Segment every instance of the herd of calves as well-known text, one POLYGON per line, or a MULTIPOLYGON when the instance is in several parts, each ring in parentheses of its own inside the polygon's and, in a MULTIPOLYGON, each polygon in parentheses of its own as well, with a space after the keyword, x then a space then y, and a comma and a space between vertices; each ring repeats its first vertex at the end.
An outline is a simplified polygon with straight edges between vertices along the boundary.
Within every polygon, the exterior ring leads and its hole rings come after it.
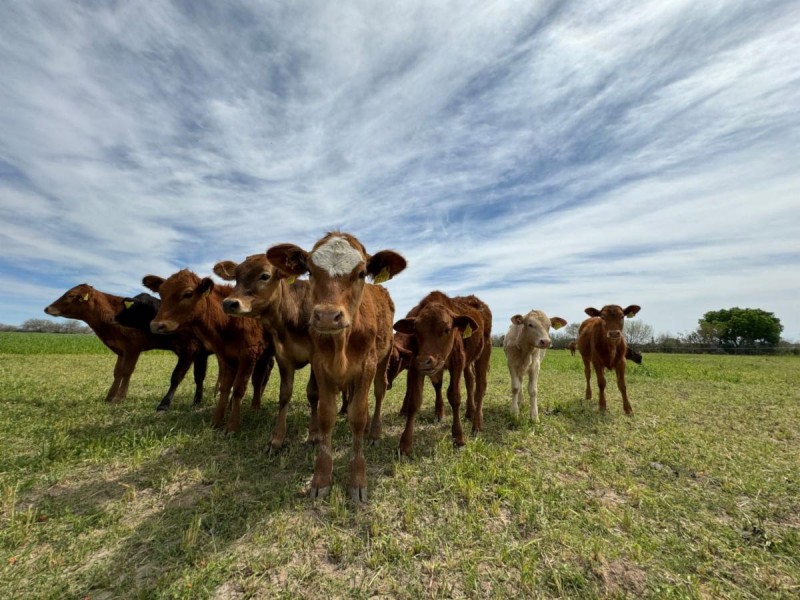
MULTIPOLYGON (((492 315, 488 306, 475 296, 451 297, 435 290, 426 296, 403 318, 394 323, 394 303, 382 283, 406 269, 406 260, 395 251, 385 250, 369 255, 357 237, 336 231, 322 237, 309 252, 293 244, 279 244, 238 264, 227 260, 214 265, 214 274, 236 285, 221 285, 184 269, 165 279, 151 274, 142 279, 145 287, 159 294, 160 300, 145 293, 130 299, 103 293, 86 284, 75 286, 46 308, 46 314, 84 320, 118 357, 106 402, 123 401, 140 352, 152 349, 170 349, 178 355, 168 391, 157 408, 168 409, 177 387, 193 364, 196 387, 194 404, 201 402, 208 355, 215 354, 219 363, 218 397, 211 424, 232 433, 239 429, 241 401, 250 380, 253 388, 253 407, 257 408, 275 361, 280 373, 279 410, 269 445, 279 449, 286 440, 286 418, 297 368, 312 365, 306 391, 310 407, 308 441, 319 445, 310 489, 314 497, 326 496, 332 481, 332 431, 338 411, 347 415, 353 438, 349 491, 355 502, 366 500, 366 466, 363 451, 364 434, 374 441, 381 436, 381 406, 387 388, 403 370, 407 370, 407 389, 401 410, 407 421, 398 446, 402 455, 411 453, 415 416, 422 402, 424 377, 429 377, 436 393, 435 417, 443 418, 442 382, 445 369, 449 374, 447 398, 452 410, 452 438, 458 447, 465 443, 460 414, 462 375, 467 392, 466 418, 471 420, 473 433, 483 430, 482 406, 490 363, 492 315), (372 386, 375 403, 371 420, 368 414, 368 393, 372 386)), ((632 413, 625 386, 625 357, 632 358, 622 333, 624 317, 632 318, 641 307, 608 305, 599 310, 588 307, 575 344, 585 362, 586 398, 591 399, 590 376, 593 365, 598 382, 600 410, 606 410, 605 369, 614 369, 626 414, 632 413)), ((542 357, 551 343, 548 329, 565 326, 566 320, 535 310, 514 317, 503 342, 511 378, 513 414, 518 415, 522 381, 527 374, 531 418, 538 421, 537 382, 542 357)))

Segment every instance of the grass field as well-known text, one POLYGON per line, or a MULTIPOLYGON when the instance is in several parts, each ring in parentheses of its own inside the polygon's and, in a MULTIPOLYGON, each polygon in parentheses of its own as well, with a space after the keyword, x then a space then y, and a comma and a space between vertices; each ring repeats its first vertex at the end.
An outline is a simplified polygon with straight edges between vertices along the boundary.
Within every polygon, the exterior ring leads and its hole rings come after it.
POLYGON ((216 366, 210 365, 204 409, 191 411, 192 382, 184 381, 168 414, 153 412, 166 389, 174 357, 157 351, 142 356, 125 405, 103 404, 114 360, 92 337, 17 333, 0 335, 0 598, 108 598, 393 597, 655 597, 796 598, 800 591, 800 362, 796 357, 645 355, 643 366, 629 364, 628 388, 635 414, 626 418, 612 383, 607 415, 582 400, 582 365, 566 351, 548 352, 540 381, 540 408, 550 406, 539 425, 510 418, 508 376, 502 351, 495 350, 485 408, 486 431, 458 451, 450 443, 449 422, 432 423, 432 398, 428 394, 419 420, 413 458, 401 462, 395 454, 403 422, 397 415, 404 388, 402 382, 388 393, 384 414, 384 438, 366 451, 371 501, 359 509, 344 499, 350 434, 341 418, 335 432, 334 488, 328 501, 314 503, 306 496, 316 450, 304 445, 307 411, 302 392, 307 372, 301 372, 290 414, 289 448, 271 455, 264 450, 276 414, 277 374, 271 379, 261 412, 245 409, 241 434, 226 440, 208 426, 216 366))

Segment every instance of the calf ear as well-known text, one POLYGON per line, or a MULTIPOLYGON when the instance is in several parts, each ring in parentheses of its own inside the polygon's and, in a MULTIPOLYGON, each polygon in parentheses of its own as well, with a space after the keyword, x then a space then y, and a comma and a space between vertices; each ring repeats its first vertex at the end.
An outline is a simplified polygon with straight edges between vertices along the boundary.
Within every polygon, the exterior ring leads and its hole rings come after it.
POLYGON ((208 296, 214 288, 214 284, 213 280, 208 277, 203 278, 194 293, 204 296, 208 296))
POLYGON ((517 314, 511 317, 511 322, 516 325, 522 325, 524 322, 524 318, 521 314, 517 314))
POLYGON ((624 313, 626 317, 631 318, 632 318, 641 310, 640 306, 636 305, 629 305, 628 307, 624 309, 624 313))
POLYGON ((468 338, 478 331, 479 327, 475 320, 466 315, 455 316, 453 320, 453 326, 461 331, 464 338, 468 338))
POLYGON ((374 283, 379 284, 385 282, 401 272, 406 268, 407 262, 404 257, 393 251, 389 250, 383 250, 373 255, 368 259, 366 267, 368 274, 372 276, 374 283))
POLYGON ((222 279, 226 281, 235 281, 235 270, 238 265, 231 261, 219 261, 213 268, 213 272, 222 279))
POLYGON ((409 317, 397 321, 393 326, 396 331, 402 333, 412 335, 415 333, 414 324, 416 319, 413 317, 409 317))
POLYGON ((553 317, 550 319, 551 325, 552 327, 557 330, 567 325, 567 321, 565 319, 558 317, 553 317))
POLYGON ((153 275, 148 275, 142 278, 142 284, 148 289, 158 294, 160 286, 165 282, 164 278, 153 275))
POLYGON ((291 244, 279 244, 268 249, 266 253, 267 259, 272 265, 284 273, 296 276, 301 275, 308 271, 307 261, 308 259, 308 253, 298 246, 291 244))
POLYGON ((591 307, 587 308, 586 308, 584 312, 591 317, 599 317, 601 314, 601 312, 595 308, 591 307))

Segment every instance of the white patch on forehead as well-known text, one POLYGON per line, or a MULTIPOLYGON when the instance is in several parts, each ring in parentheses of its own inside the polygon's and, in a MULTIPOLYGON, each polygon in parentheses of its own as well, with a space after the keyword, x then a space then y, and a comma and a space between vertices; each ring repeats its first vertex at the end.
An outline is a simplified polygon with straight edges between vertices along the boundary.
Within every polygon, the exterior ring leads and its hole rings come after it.
POLYGON ((360 252, 353 248, 347 240, 343 238, 334 236, 327 241, 313 252, 310 257, 311 262, 316 266, 326 271, 331 277, 346 275, 350 274, 364 259, 360 252))

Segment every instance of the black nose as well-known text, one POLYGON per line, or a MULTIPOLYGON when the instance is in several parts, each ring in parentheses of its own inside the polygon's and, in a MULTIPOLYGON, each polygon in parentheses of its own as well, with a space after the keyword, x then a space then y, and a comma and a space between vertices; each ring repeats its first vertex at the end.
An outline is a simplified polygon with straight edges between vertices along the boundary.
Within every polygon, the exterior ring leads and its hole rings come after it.
POLYGON ((224 311, 234 311, 240 309, 240 302, 237 300, 226 299, 222 302, 224 311))

